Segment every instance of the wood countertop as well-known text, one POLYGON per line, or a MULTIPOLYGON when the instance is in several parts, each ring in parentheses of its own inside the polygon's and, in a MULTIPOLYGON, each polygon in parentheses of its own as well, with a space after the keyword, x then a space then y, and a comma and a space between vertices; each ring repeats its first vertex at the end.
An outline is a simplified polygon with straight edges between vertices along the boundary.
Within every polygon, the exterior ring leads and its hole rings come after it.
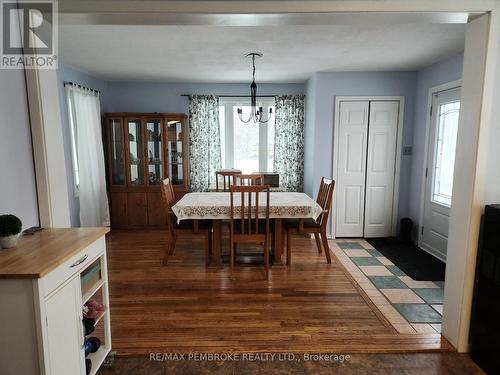
POLYGON ((16 248, 8 249, 0 249, 0 279, 19 279, 40 278, 44 276, 73 256, 109 232, 109 228, 103 227, 101 228, 75 228, 53 229, 44 229, 32 235, 26 235, 20 237, 16 248))

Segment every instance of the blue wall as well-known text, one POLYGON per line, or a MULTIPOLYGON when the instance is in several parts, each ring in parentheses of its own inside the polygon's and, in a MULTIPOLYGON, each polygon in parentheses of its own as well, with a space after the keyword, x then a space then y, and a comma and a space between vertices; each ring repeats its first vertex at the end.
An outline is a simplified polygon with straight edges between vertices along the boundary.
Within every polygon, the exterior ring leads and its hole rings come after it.
POLYGON ((314 74, 306 83, 305 114, 304 137, 304 190, 309 196, 313 197, 315 196, 313 191, 314 187, 314 148, 315 138, 316 104, 316 77, 314 74))
POLYGON ((38 206, 35 175, 33 159, 32 144, 24 70, 14 70, 0 69, 0 114, 2 115, 0 125, 1 134, 0 139, 0 214, 13 214, 20 218, 23 223, 23 229, 39 224, 38 206))
MULTIPOLYGON (((143 82, 108 82, 108 97, 107 101, 108 105, 107 112, 153 112, 188 113, 188 98, 181 96, 182 94, 215 95, 250 95, 249 83, 240 84, 194 83, 165 83, 143 82)), ((258 95, 264 95, 305 94, 305 84, 258 84, 258 95)))
POLYGON ((430 66, 417 72, 414 125, 413 128, 413 152, 411 168, 410 169, 411 173, 409 191, 409 209, 408 216, 416 223, 415 228, 418 228, 420 212, 422 188, 423 169, 425 162, 424 157, 426 137, 426 128, 428 113, 427 114, 429 89, 436 86, 446 83, 461 79, 462 75, 463 53, 430 66))
MULTIPOLYGON (((336 96, 403 96, 405 100, 403 127, 403 146, 412 145, 412 141, 416 78, 417 72, 335 72, 333 73, 316 73, 310 80, 309 87, 314 86, 314 100, 306 110, 315 112, 314 119, 307 118, 315 124, 306 123, 306 127, 309 131, 313 126, 314 130, 314 146, 306 149, 306 168, 312 176, 312 186, 307 186, 306 192, 313 197, 319 188, 321 177, 332 177, 333 149, 334 105, 336 96)), ((408 189, 410 181, 411 156, 402 156, 401 165, 399 208, 399 217, 406 216, 408 211, 408 189)))

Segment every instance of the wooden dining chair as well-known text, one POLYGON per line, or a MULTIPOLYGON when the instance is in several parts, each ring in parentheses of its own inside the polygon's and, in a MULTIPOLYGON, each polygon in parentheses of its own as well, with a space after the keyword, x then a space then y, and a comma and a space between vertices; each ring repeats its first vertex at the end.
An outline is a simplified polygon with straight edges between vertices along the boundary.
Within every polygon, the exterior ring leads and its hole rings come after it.
POLYGON ((205 237, 205 241, 204 245, 205 249, 205 262, 206 266, 209 264, 211 245, 212 222, 209 220, 183 220, 177 223, 177 218, 172 211, 172 207, 175 203, 175 197, 173 187, 169 179, 163 180, 161 185, 162 199, 167 216, 167 223, 168 235, 167 246, 163 260, 163 264, 166 265, 170 256, 173 255, 178 235, 182 234, 191 236, 196 235, 200 235, 205 237))
POLYGON ((249 186, 264 185, 264 178, 262 174, 239 174, 235 176, 236 181, 235 185, 240 186, 249 186))
POLYGON ((226 192, 230 191, 231 186, 235 185, 236 181, 235 177, 241 174, 241 171, 237 170, 228 170, 224 171, 217 171, 215 172, 216 176, 216 191, 219 192, 219 191, 226 192), (222 185, 218 185, 221 179, 222 177, 222 185))
POLYGON ((295 233, 314 234, 319 253, 321 253, 323 244, 325 256, 328 263, 331 263, 330 249, 327 241, 326 230, 326 226, 328 222, 328 218, 331 207, 333 193, 335 184, 334 180, 327 179, 323 177, 321 182, 317 200, 318 205, 322 208, 322 212, 317 220, 311 219, 287 219, 283 221, 283 226, 287 234, 287 265, 291 264, 292 235, 295 233))
POLYGON ((230 251, 231 275, 234 275, 234 267, 236 255, 236 245, 241 243, 261 245, 263 247, 264 265, 267 280, 269 277, 269 256, 270 234, 270 221, 269 217, 270 203, 270 195, 269 186, 266 185, 262 186, 232 186, 230 197, 230 251), (265 206, 259 207, 259 198, 260 193, 265 193, 265 206), (240 195, 240 201, 238 206, 235 205, 235 198, 240 195))

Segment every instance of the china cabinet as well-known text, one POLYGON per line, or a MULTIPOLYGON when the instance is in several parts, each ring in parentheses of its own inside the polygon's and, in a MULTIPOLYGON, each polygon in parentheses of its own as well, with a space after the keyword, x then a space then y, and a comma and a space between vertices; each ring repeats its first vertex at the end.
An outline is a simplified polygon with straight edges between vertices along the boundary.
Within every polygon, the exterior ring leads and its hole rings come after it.
POLYGON ((172 181, 176 195, 179 198, 187 192, 188 183, 187 174, 187 117, 183 114, 153 113, 107 113, 105 117, 105 140, 107 156, 107 163, 108 185, 112 227, 155 226, 165 225, 166 219, 161 200, 160 184, 163 179, 168 178, 172 181))

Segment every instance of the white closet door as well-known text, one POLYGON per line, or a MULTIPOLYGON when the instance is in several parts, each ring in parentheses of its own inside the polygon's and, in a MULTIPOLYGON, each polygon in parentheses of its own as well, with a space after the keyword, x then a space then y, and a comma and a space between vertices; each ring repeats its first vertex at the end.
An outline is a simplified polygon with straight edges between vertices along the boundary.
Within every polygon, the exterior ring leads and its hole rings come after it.
POLYGON ((388 237, 392 235, 393 203, 397 133, 398 125, 399 101, 370 101, 370 108, 368 138, 368 147, 366 181, 365 215, 364 224, 364 237, 388 237))
POLYGON ((336 237, 363 237, 366 164, 367 136, 368 132, 368 117, 369 101, 360 101, 358 102, 341 102, 340 106, 339 121, 339 137, 338 176, 339 184, 336 188, 337 213, 336 218, 336 237))

